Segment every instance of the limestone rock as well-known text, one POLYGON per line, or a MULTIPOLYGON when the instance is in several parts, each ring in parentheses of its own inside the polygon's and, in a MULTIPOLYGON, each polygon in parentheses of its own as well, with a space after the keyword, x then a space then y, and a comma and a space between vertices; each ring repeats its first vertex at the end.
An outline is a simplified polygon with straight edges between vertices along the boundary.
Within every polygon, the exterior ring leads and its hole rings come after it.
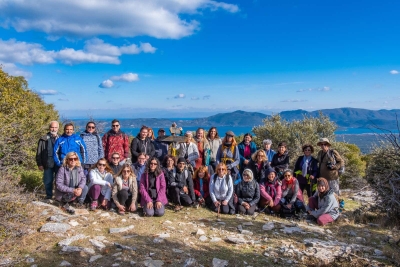
POLYGON ((94 255, 96 256, 92 256, 89 260, 89 263, 91 263, 103 257, 102 255, 94 255))
POLYGON ((136 251, 136 248, 134 247, 126 246, 118 243, 114 243, 114 245, 118 248, 122 249, 123 250, 127 250, 136 251))
POLYGON ((95 251, 93 249, 89 248, 80 247, 76 246, 63 246, 61 251, 60 254, 66 254, 76 252, 83 252, 89 254, 95 254, 95 251))
POLYGON ((192 267, 196 266, 197 261, 193 258, 189 258, 187 259, 186 259, 183 267, 192 267))
POLYGON ((164 262, 160 260, 156 260, 148 259, 143 262, 143 264, 147 267, 162 267, 164 264, 164 262))
POLYGON ((45 232, 60 233, 64 233, 70 229, 71 227, 70 225, 63 223, 46 223, 41 227, 40 232, 45 232))
POLYGON ((54 215, 48 218, 49 221, 58 222, 60 223, 66 220, 67 219, 69 218, 67 217, 66 217, 60 214, 56 214, 58 215, 54 215))
POLYGON ((200 236, 205 235, 205 233, 202 229, 198 229, 196 233, 196 236, 200 236))
POLYGON ((78 235, 73 236, 69 238, 63 240, 58 243, 58 246, 65 246, 69 245, 73 242, 79 240, 87 238, 88 237, 82 234, 78 234, 78 235))
POLYGON ((273 222, 269 222, 265 224, 264 224, 262 228, 265 232, 266 231, 272 230, 276 227, 275 226, 273 222))
POLYGON ((89 242, 95 247, 100 250, 106 247, 103 243, 95 239, 90 239, 89 242))
POLYGON ((228 236, 227 239, 229 242, 237 244, 244 244, 248 242, 243 238, 241 237, 232 236, 228 236))
POLYGON ((72 264, 67 261, 63 260, 60 264, 59 266, 65 267, 72 266, 72 264))
POLYGON ((208 239, 205 235, 203 235, 199 237, 199 239, 201 242, 205 242, 209 240, 208 239))
POLYGON ((212 267, 224 267, 228 266, 228 261, 216 258, 213 258, 212 265, 212 267))
POLYGON ((109 233, 110 231, 110 234, 120 233, 128 231, 134 228, 134 225, 131 225, 127 227, 117 228, 110 228, 109 233))

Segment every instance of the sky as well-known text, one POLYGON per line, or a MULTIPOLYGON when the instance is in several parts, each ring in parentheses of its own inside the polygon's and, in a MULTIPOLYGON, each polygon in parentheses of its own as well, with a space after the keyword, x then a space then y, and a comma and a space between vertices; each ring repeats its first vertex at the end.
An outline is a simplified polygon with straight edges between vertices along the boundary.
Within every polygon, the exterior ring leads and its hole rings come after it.
POLYGON ((22 75, 27 79, 30 89, 40 94, 46 103, 52 103, 64 118, 84 118, 90 116, 96 118, 135 118, 140 117, 179 118, 198 117, 238 110, 263 112, 267 114, 296 109, 313 110, 346 107, 373 109, 400 109, 400 34, 400 1, 353 1, 241 0, 224 2, 211 0, 84 0, 0 0, 0 63, 4 71, 12 75, 22 75))

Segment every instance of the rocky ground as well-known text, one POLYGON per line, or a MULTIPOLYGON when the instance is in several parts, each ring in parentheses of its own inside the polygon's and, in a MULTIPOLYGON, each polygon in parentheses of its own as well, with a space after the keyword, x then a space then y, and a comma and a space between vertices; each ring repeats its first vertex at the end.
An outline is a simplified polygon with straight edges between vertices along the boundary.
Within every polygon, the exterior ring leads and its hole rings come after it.
POLYGON ((77 211, 75 215, 68 215, 53 203, 46 203, 38 201, 32 203, 32 213, 37 224, 27 225, 29 234, 24 236, 18 245, 5 246, 1 249, 0 266, 171 266, 208 266, 212 267, 233 266, 368 266, 395 266, 399 264, 399 246, 395 243, 399 238, 398 228, 386 228, 381 225, 378 217, 372 217, 364 223, 357 223, 358 219, 353 215, 358 212, 363 219, 367 213, 356 201, 370 205, 373 200, 373 191, 347 192, 346 209, 341 220, 325 227, 320 227, 311 222, 288 220, 261 214, 254 220, 251 216, 223 215, 217 218, 216 214, 202 208, 187 208, 177 213, 167 209, 165 216, 158 218, 145 218, 135 214, 128 214, 121 216, 113 212, 99 210, 92 212, 82 209, 77 211))

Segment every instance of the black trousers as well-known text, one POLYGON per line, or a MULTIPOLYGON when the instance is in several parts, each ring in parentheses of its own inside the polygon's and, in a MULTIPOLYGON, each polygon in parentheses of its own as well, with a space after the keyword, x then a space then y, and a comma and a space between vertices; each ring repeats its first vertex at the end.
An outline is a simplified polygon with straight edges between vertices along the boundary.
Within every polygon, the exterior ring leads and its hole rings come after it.
POLYGON ((181 190, 181 189, 175 186, 170 186, 168 189, 170 198, 171 198, 173 203, 182 206, 188 206, 192 204, 193 202, 190 196, 182 191, 181 190))
MULTIPOLYGON (((132 195, 129 196, 128 190, 124 189, 121 189, 117 194, 118 201, 122 206, 129 207, 131 205, 132 201, 132 195)), ((138 208, 138 202, 135 203, 136 209, 138 208)))
POLYGON ((237 203, 237 204, 236 208, 239 214, 252 215, 254 214, 255 210, 257 205, 249 206, 251 207, 247 210, 241 205, 237 203))

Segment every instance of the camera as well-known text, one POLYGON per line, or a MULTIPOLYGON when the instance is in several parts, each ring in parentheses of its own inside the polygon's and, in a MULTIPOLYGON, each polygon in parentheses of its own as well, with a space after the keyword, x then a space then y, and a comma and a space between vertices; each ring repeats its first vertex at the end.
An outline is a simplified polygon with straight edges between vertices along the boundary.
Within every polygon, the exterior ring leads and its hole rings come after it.
POLYGON ((328 169, 333 170, 335 166, 336 165, 332 162, 330 161, 329 160, 326 164, 328 168, 328 169))

